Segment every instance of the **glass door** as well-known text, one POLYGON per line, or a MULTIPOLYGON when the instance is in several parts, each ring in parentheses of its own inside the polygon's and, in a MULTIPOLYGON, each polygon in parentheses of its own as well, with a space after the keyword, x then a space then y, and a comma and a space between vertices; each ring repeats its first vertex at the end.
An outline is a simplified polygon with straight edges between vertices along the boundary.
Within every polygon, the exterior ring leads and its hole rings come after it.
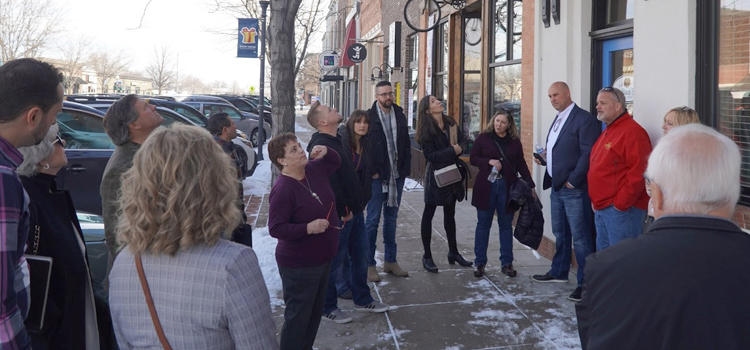
POLYGON ((626 108, 632 116, 633 110, 633 93, 634 89, 633 68, 634 57, 633 52, 633 40, 632 36, 606 40, 602 42, 602 49, 601 56, 602 60, 601 79, 602 87, 606 87, 611 86, 619 89, 624 93, 626 101, 626 108))

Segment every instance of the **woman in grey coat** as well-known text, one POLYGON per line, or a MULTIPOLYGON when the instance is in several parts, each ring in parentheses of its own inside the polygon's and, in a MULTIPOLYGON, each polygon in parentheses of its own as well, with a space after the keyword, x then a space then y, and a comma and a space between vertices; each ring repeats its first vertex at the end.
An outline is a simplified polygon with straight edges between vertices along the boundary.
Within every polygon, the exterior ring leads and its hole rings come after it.
POLYGON ((136 153, 132 168, 123 175, 121 203, 122 213, 118 221, 118 239, 125 247, 116 258, 110 276, 110 304, 115 331, 120 349, 156 349, 161 347, 147 304, 136 267, 135 260, 140 256, 153 303, 167 341, 173 349, 278 349, 268 293, 253 249, 223 239, 239 224, 241 216, 236 204, 236 171, 220 147, 205 130, 190 126, 175 125, 154 131, 136 153))

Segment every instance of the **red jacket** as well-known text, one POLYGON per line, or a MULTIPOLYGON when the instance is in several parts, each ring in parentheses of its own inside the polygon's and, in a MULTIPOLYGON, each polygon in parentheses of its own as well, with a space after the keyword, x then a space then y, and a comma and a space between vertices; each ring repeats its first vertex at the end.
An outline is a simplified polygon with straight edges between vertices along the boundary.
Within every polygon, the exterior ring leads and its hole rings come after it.
POLYGON ((645 130, 627 112, 619 117, 604 130, 592 148, 590 158, 590 167, 587 175, 589 196, 595 210, 601 210, 613 204, 617 210, 625 211, 632 207, 647 209, 649 198, 645 190, 645 182, 643 176, 647 166, 648 157, 652 149, 651 142, 645 130))

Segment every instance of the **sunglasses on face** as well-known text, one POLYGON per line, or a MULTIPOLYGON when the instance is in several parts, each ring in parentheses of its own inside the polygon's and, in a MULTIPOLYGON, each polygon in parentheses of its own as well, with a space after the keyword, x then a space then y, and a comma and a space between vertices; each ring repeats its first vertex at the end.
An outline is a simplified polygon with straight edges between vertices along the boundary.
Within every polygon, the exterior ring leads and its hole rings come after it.
POLYGON ((53 145, 58 144, 59 144, 64 147, 65 145, 65 141, 59 136, 61 135, 57 135, 55 141, 53 141, 53 145))

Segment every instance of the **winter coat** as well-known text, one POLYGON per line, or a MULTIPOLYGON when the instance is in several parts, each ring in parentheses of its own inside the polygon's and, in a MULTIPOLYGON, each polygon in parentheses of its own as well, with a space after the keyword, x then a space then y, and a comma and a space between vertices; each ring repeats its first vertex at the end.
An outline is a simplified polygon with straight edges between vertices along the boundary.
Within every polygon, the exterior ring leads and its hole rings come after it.
MULTIPOLYGON (((380 120, 377 108, 377 100, 368 111, 369 130, 368 135, 368 141, 365 145, 368 153, 367 172, 370 177, 375 174, 379 174, 381 180, 386 183, 390 178, 390 162, 388 152, 387 139, 384 132, 384 128, 380 120)), ((397 132, 396 147, 398 152, 397 167, 398 173, 401 180, 405 179, 410 175, 411 167, 411 143, 407 124, 407 120, 402 108, 393 103, 392 108, 395 114, 397 132)))
MULTIPOLYGON (((420 140, 420 144, 427 162, 423 184, 424 188, 424 199, 426 204, 442 206, 450 203, 454 201, 460 201, 465 198, 468 173, 465 163, 456 155, 446 131, 435 135, 431 135, 424 140, 420 140), (439 188, 435 180, 434 175, 435 170, 439 169, 452 164, 456 164, 462 172, 463 180, 454 184, 439 188)), ((458 132, 458 143, 462 144, 462 135, 458 132)), ((449 131, 449 124, 445 126, 449 131)))
POLYGON ((350 158, 343 156, 344 152, 344 147, 341 141, 338 137, 318 132, 312 135, 306 151, 310 152, 314 146, 319 145, 327 146, 341 156, 341 165, 330 177, 330 184, 335 195, 336 207, 339 217, 345 217, 350 211, 354 214, 361 212, 364 208, 359 187, 359 182, 350 158))
POLYGON ((368 155, 364 146, 367 142, 368 135, 366 135, 360 138, 360 143, 362 152, 359 156, 358 162, 354 162, 355 158, 355 152, 351 148, 349 144, 350 136, 346 125, 341 125, 338 130, 338 135, 341 140, 343 152, 341 155, 342 158, 346 158, 350 160, 355 170, 360 189, 359 190, 359 196, 361 200, 361 206, 364 210, 371 197, 371 188, 372 178, 368 175, 366 166, 368 155))
POLYGON ((535 250, 539 247, 544 231, 544 221, 541 202, 537 198, 532 195, 532 190, 523 179, 518 179, 510 189, 510 201, 509 206, 513 211, 520 209, 514 232, 514 237, 523 244, 535 250))
POLYGON ((502 157, 494 140, 494 133, 481 133, 476 139, 472 147, 470 157, 470 163, 479 168, 475 180, 472 195, 472 205, 481 210, 489 210, 491 188, 491 184, 487 179, 492 167, 488 164, 490 159, 497 159, 501 161, 502 165, 501 173, 506 183, 506 190, 509 191, 509 189, 517 179, 516 172, 521 176, 532 189, 535 186, 526 163, 523 156, 523 148, 519 139, 513 139, 506 137, 507 141, 502 145, 504 153, 506 157, 502 157))

